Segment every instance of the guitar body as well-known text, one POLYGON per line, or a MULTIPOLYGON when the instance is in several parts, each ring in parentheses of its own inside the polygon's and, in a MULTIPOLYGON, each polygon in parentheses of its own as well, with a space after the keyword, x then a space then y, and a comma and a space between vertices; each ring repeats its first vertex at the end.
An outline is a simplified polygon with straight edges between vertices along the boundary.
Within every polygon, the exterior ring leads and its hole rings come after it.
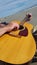
MULTIPOLYGON (((29 61, 33 58, 34 55, 36 50, 36 46, 35 41, 32 35, 31 31, 33 27, 32 25, 27 22, 27 23, 24 24, 24 26, 26 26, 28 30, 28 34, 25 38, 25 36, 23 36, 20 38, 11 36, 7 34, 5 34, 1 37, 0 38, 0 60, 13 64, 21 64, 25 63, 29 61)), ((18 34, 19 32, 19 30, 17 31, 13 32, 15 31, 11 32, 14 34, 18 34)))

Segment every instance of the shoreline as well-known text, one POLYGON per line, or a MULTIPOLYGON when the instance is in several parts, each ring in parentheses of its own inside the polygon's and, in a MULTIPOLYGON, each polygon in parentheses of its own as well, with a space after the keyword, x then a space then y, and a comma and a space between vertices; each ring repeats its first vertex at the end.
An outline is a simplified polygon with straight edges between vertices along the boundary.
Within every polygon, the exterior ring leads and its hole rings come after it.
POLYGON ((5 22, 3 21, 9 22, 13 20, 18 20, 22 21, 24 18, 27 12, 28 13, 32 13, 32 20, 30 21, 33 21, 29 23, 33 23, 31 24, 36 25, 37 23, 37 6, 30 8, 26 10, 21 11, 13 15, 8 16, 3 18, 0 18, 0 22, 5 22))

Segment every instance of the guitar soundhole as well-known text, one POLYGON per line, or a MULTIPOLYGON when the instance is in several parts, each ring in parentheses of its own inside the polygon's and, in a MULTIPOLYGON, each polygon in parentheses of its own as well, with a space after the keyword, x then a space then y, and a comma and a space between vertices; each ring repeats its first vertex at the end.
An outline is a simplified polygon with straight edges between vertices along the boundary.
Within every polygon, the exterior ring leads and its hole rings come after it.
POLYGON ((19 30, 25 29, 24 28, 24 26, 23 25, 19 25, 19 30))
POLYGON ((25 26, 25 29, 21 30, 19 33, 20 36, 28 36, 28 30, 25 26))

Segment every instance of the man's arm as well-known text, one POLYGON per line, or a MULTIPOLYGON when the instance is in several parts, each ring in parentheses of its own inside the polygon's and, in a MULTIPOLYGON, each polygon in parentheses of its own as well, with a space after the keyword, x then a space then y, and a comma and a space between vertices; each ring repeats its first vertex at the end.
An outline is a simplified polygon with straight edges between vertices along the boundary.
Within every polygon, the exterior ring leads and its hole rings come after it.
POLYGON ((9 24, 5 26, 0 28, 0 38, 4 33, 12 31, 13 29, 17 27, 18 30, 19 26, 17 23, 13 22, 9 23, 9 24))
POLYGON ((0 37, 5 33, 6 33, 8 28, 6 27, 2 27, 4 28, 0 28, 0 37))

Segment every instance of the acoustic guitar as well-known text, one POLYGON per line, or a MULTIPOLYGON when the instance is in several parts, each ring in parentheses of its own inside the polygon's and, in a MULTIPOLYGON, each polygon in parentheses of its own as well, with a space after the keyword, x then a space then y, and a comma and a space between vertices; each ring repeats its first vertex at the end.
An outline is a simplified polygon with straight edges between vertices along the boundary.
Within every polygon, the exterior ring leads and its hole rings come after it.
MULTIPOLYGON (((0 38, 0 60, 1 60, 8 63, 15 64, 22 64, 27 62, 31 60, 33 57, 35 53, 36 49, 36 43, 34 38, 31 32, 32 28, 33 30, 33 25, 27 22, 25 22, 24 26, 27 28, 28 32, 27 36, 15 37, 8 34, 7 33, 5 34, 1 37, 0 38)), ((20 33, 21 30, 17 30, 19 31, 12 31, 11 33, 16 35, 20 33)), ((17 21, 15 21, 19 23, 18 24, 21 22, 17 21)))

